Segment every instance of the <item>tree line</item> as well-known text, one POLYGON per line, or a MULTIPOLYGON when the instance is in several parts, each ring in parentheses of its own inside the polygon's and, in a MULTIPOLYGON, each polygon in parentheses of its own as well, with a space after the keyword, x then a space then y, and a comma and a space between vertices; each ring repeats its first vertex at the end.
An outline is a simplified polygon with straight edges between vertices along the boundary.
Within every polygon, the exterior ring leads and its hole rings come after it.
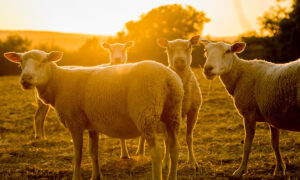
MULTIPOLYGON (((300 0, 292 0, 292 4, 290 10, 288 10, 278 5, 274 7, 271 7, 269 11, 265 12, 264 17, 259 18, 261 26, 261 32, 268 35, 260 36, 253 32, 248 33, 241 36, 241 40, 247 43, 247 47, 241 55, 243 58, 250 59, 258 58, 273 62, 279 63, 283 63, 295 60, 300 57, 300 0)), ((276 0, 279 1, 285 1, 283 0, 276 0)))

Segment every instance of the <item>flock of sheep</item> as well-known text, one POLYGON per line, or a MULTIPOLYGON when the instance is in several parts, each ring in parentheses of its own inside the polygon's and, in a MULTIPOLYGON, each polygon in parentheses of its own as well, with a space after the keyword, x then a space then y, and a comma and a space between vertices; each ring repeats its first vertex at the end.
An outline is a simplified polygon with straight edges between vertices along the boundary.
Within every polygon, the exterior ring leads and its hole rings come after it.
POLYGON ((233 97, 236 108, 244 118, 245 138, 243 157, 240 167, 234 173, 234 177, 241 177, 247 170, 247 164, 255 131, 256 122, 267 122, 270 128, 271 142, 276 158, 275 176, 285 176, 285 165, 279 152, 279 128, 294 131, 300 131, 300 60, 285 64, 275 64, 260 60, 247 61, 239 58, 236 54, 242 52, 247 44, 239 42, 232 45, 221 42, 212 42, 202 39, 197 35, 188 40, 179 39, 170 41, 161 38, 157 41, 159 46, 166 49, 169 67, 153 61, 142 61, 138 63, 127 63, 127 49, 135 43, 131 41, 124 44, 102 44, 110 53, 110 63, 93 67, 63 66, 57 66, 55 62, 59 61, 63 57, 63 52, 53 51, 49 53, 38 50, 32 50, 24 53, 10 52, 3 54, 7 59, 21 65, 22 71, 20 81, 24 89, 36 89, 36 99, 38 103, 38 107, 35 117, 35 132, 36 138, 44 137, 44 121, 50 106, 55 109, 61 121, 70 131, 74 146, 74 161, 73 180, 80 179, 80 167, 82 155, 83 133, 87 129, 89 133, 89 151, 92 161, 92 179, 102 179, 98 158, 98 141, 99 133, 112 137, 120 138, 121 146, 121 158, 129 158, 125 139, 140 137, 138 155, 144 155, 144 144, 146 140, 149 147, 152 163, 152 179, 162 179, 162 168, 168 169, 167 179, 177 179, 177 167, 179 150, 178 135, 180 124, 186 120, 187 125, 186 134, 189 161, 194 167, 199 168, 193 152, 193 132, 198 116, 202 101, 200 88, 195 76, 190 67, 192 60, 192 47, 201 42, 205 45, 205 53, 207 58, 204 67, 204 74, 208 80, 219 76, 229 94, 233 97), (158 136, 162 134, 165 142, 165 153, 163 158, 158 140, 158 136))

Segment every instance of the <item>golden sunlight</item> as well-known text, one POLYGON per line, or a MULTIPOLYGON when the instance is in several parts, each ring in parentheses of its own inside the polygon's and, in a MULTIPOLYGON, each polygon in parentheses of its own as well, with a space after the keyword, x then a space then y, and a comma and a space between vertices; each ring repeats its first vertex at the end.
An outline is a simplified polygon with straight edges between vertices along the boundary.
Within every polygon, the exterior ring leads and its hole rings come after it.
POLYGON ((245 1, 237 0, 187 0, 183 1, 179 0, 155 0, 151 1, 131 0, 124 1, 120 0, 101 1, 95 0, 63 0, 53 0, 49 1, 43 0, 28 0, 24 1, 18 0, 12 0, 8 1, 0 0, 0 29, 5 30, 37 30, 67 32, 93 34, 111 35, 115 34, 122 29, 127 21, 132 20, 138 20, 141 15, 160 5, 179 3, 184 5, 186 4, 191 5, 200 11, 204 11, 211 20, 204 28, 203 35, 220 36, 235 36, 246 31, 259 29, 257 17, 262 16, 264 11, 268 10, 270 6, 275 4, 276 0, 249 0, 245 1), (249 23, 245 28, 245 20, 249 23), (238 1, 238 6, 236 5, 238 1))

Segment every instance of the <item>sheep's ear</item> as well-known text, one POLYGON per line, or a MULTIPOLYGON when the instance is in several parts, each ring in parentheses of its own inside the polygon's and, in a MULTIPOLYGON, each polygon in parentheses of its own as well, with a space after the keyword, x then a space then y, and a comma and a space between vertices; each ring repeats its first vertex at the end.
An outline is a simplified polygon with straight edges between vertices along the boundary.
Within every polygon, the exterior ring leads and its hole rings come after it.
POLYGON ((246 43, 242 42, 238 42, 234 44, 231 46, 231 51, 235 53, 239 53, 243 52, 246 46, 246 43))
POLYGON ((200 39, 200 35, 195 35, 197 36, 194 36, 189 40, 191 45, 193 46, 198 45, 200 39))
POLYGON ((105 42, 106 43, 102 43, 101 46, 105 49, 110 49, 110 44, 105 42))
POLYGON ((57 51, 50 51, 52 52, 48 53, 47 58, 48 61, 54 61, 55 62, 61 60, 61 59, 63 56, 63 52, 57 51))
POLYGON ((160 47, 165 48, 169 47, 168 46, 168 41, 165 39, 157 39, 157 43, 160 47))
POLYGON ((207 46, 206 45, 209 43, 211 42, 205 39, 201 38, 200 37, 200 41, 203 45, 207 46))
POLYGON ((4 57, 10 61, 14 63, 20 63, 21 61, 21 59, 22 53, 10 52, 6 52, 8 53, 4 53, 4 57))
POLYGON ((133 41, 129 41, 125 43, 126 48, 129 48, 134 46, 135 42, 133 41))

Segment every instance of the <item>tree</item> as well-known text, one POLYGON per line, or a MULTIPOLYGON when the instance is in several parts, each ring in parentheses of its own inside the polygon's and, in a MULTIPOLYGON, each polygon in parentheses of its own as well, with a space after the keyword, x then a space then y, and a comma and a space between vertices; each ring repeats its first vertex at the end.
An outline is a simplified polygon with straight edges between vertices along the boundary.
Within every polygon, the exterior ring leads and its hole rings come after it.
POLYGON ((282 7, 279 5, 275 6, 274 8, 274 6, 270 8, 270 10, 264 13, 263 17, 259 17, 258 19, 259 19, 261 26, 261 33, 267 32, 270 36, 273 36, 277 34, 280 28, 279 25, 280 21, 282 21, 282 19, 286 18, 287 14, 287 11, 285 7, 282 7))
POLYGON ((97 65, 105 63, 108 63, 109 61, 108 53, 101 47, 100 43, 100 39, 97 37, 94 37, 87 39, 85 43, 80 47, 76 53, 76 57, 73 57, 73 64, 76 63, 76 65, 89 66, 97 65))
MULTIPOLYGON (((166 5, 155 8, 151 10, 146 14, 141 15, 140 19, 136 21, 130 21, 125 24, 124 30, 118 33, 116 39, 110 39, 111 42, 118 41, 123 42, 129 40, 135 40, 135 45, 129 52, 129 61, 133 61, 147 59, 152 59, 157 60, 164 63, 167 63, 166 56, 161 48, 155 43, 158 38, 165 38, 169 40, 180 38, 188 38, 196 34, 201 34, 204 24, 210 21, 205 15, 205 13, 197 10, 191 6, 182 7, 182 5, 176 4, 171 5, 166 5)), ((195 59, 202 58, 200 57, 194 58, 195 59)), ((202 54, 200 53, 194 53, 197 54, 202 54)))
MULTIPOLYGON (((0 53, 1 55, 5 52, 15 51, 16 52, 23 52, 29 50, 31 46, 31 42, 29 39, 21 37, 22 36, 16 35, 9 35, 4 41, 0 41, 0 53)), ((17 65, 10 62, 6 60, 3 56, 0 56, 0 75, 16 74, 20 73, 20 69, 17 66, 17 65)))
POLYGON ((294 60, 300 57, 300 4, 300 0, 293 0, 292 9, 292 11, 288 13, 286 17, 282 19, 279 23, 279 29, 278 34, 273 38, 276 38, 278 47, 278 58, 285 62, 289 61, 294 60))
POLYGON ((277 8, 271 8, 270 11, 265 13, 260 19, 262 26, 261 30, 268 32, 268 36, 247 36, 243 36, 242 40, 246 42, 248 47, 246 51, 240 55, 243 57, 252 59, 255 58, 260 58, 265 59, 269 61, 281 63, 292 61, 300 57, 300 0, 293 0, 292 5, 289 12, 284 8, 277 6, 277 8))

